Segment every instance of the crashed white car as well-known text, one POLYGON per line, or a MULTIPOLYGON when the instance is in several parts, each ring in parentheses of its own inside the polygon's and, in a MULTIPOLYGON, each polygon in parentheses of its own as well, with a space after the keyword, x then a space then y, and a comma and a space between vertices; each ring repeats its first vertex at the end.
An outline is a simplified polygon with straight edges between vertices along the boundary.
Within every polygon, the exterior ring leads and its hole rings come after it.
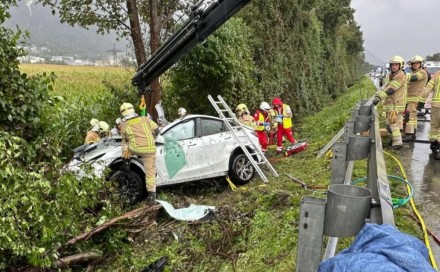
MULTIPOLYGON (((157 157, 156 155, 157 187, 161 186, 211 178, 229 176, 234 183, 241 184, 249 182, 255 176, 255 170, 224 122, 220 118, 204 115, 188 115, 169 124, 161 129, 161 133, 156 137, 157 157)), ((130 167, 124 167, 124 161, 121 157, 121 137, 103 139, 99 142, 89 145, 84 145, 75 149, 73 158, 67 166, 67 170, 74 172, 79 178, 85 175, 85 166, 90 164, 93 168, 93 175, 102 176, 108 172, 107 178, 118 182, 120 193, 128 203, 133 204, 143 199, 145 195, 145 170, 142 162, 138 157, 133 157, 130 162, 130 167), (109 168, 109 172, 103 171, 109 168)), ((246 143, 244 132, 248 134, 255 146, 259 147, 258 139, 251 128, 244 126, 244 130, 238 129, 235 133, 246 143)), ((255 153, 252 145, 245 145, 251 153, 255 153)))

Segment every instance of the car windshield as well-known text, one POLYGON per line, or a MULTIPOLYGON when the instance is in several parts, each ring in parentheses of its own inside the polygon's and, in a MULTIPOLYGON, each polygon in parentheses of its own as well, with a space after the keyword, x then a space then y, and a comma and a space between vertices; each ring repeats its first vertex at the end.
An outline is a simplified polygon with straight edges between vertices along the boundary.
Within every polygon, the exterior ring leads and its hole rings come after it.
POLYGON ((193 119, 177 124, 166 132, 164 133, 164 137, 169 137, 176 140, 183 140, 193 138, 195 135, 195 123, 193 119))

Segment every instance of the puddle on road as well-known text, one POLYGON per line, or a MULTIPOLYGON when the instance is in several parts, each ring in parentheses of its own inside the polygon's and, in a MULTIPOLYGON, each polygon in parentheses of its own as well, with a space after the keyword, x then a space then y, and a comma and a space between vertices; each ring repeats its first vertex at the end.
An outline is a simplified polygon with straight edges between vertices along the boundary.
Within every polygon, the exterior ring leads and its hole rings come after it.
MULTIPOLYGON (((404 148, 399 151, 399 157, 404 167, 409 180, 414 188, 414 197, 415 203, 427 226, 437 237, 440 237, 440 161, 434 159, 431 153, 430 145, 426 143, 416 143, 412 144, 404 144, 404 148)), ((430 126, 430 122, 418 122, 417 140, 427 140, 430 126)), ((440 262, 440 247, 431 239, 431 247, 436 261, 440 262)), ((418 118, 423 120, 423 117, 418 118)))

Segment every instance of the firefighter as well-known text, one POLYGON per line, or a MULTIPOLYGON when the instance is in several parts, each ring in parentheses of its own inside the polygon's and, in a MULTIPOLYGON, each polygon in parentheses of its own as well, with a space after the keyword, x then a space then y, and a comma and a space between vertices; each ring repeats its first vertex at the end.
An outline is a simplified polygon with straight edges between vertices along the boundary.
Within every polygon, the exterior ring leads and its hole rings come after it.
POLYGON ((404 61, 402 57, 396 55, 390 59, 389 66, 390 64, 390 73, 386 84, 382 90, 377 93, 373 100, 373 104, 376 105, 381 101, 383 101, 383 108, 386 112, 386 123, 387 127, 391 132, 392 143, 391 148, 396 150, 402 148, 402 138, 400 130, 403 119, 402 113, 405 108, 405 96, 407 85, 406 75, 403 71, 404 61))
MULTIPOLYGON (((292 145, 298 142, 293 138, 292 127, 292 113, 291 108, 287 104, 283 104, 280 98, 274 98, 272 102, 275 111, 277 115, 274 120, 278 123, 277 130, 277 153, 280 154, 282 153, 282 141, 284 135, 288 139, 292 145)), ((290 145, 288 149, 290 149, 290 145)))
POLYGON ((270 131, 271 130, 270 119, 269 110, 271 109, 270 105, 266 102, 262 102, 260 105, 260 109, 258 109, 254 115, 254 120, 256 125, 255 130, 257 134, 262 150, 263 153, 267 152, 268 142, 266 131, 270 131))
POLYGON ((178 110, 178 116, 181 118, 185 117, 187 113, 186 109, 182 107, 181 106, 178 110))
POLYGON ((246 105, 241 103, 242 104, 237 105, 236 110, 236 114, 238 119, 240 123, 255 129, 255 122, 251 115, 250 117, 250 112, 247 107, 246 105))
POLYGON ((102 121, 98 121, 97 119, 93 119, 89 122, 92 126, 92 127, 87 133, 86 137, 85 138, 85 144, 91 144, 100 141, 100 140, 108 135, 109 126, 106 122, 102 121))
POLYGON ((427 82, 427 72, 422 68, 423 62, 423 57, 416 55, 410 61, 411 68, 411 72, 407 74, 408 76, 407 98, 406 101, 406 109, 409 113, 409 120, 406 124, 405 129, 405 136, 402 140, 405 142, 410 142, 416 140, 417 116, 417 108, 419 100, 420 94, 425 86, 427 82))
POLYGON ((115 137, 120 136, 120 127, 122 122, 121 118, 117 118, 115 121, 115 126, 111 129, 110 134, 111 137, 115 137))
POLYGON ((132 154, 139 156, 143 160, 146 175, 147 199, 149 205, 154 205, 156 197, 156 168, 155 164, 156 156, 155 138, 159 133, 158 125, 148 117, 144 116, 139 116, 135 113, 133 105, 129 103, 123 103, 120 108, 120 111, 125 121, 121 123, 122 149, 122 157, 125 159, 130 159, 132 154))
POLYGON ((431 90, 434 90, 433 93, 431 105, 431 126, 430 131, 427 138, 431 141, 431 149, 435 155, 435 159, 440 160, 440 143, 439 145, 440 139, 440 71, 437 71, 432 77, 431 79, 423 90, 421 95, 426 97, 431 90))

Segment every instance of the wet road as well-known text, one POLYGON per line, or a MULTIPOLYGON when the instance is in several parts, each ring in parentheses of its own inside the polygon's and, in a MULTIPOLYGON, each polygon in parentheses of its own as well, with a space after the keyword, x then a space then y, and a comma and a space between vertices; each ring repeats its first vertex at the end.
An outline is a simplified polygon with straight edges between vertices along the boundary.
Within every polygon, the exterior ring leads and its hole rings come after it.
MULTIPOLYGON (((440 160, 435 160, 431 153, 430 144, 424 143, 407 143, 402 150, 399 151, 399 157, 404 167, 409 180, 414 188, 414 198, 417 208, 424 219, 427 227, 438 237, 440 237, 440 160)), ((418 121, 417 140, 427 140, 430 126, 429 121, 422 122, 418 121)), ((437 263, 440 263, 440 247, 431 239, 430 241, 432 250, 437 263)), ((418 120, 429 120, 430 114, 425 117, 418 117, 418 120)))

